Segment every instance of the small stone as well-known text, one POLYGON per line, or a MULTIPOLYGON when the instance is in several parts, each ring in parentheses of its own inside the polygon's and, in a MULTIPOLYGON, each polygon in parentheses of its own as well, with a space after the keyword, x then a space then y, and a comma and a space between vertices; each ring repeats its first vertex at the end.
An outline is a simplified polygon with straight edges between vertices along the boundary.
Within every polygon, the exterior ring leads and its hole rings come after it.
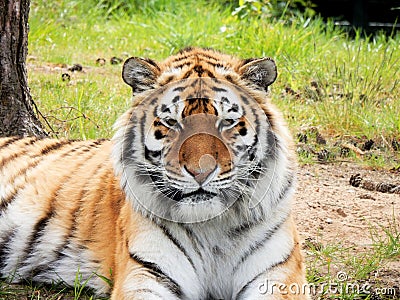
POLYGON ((376 200, 372 195, 368 194, 362 194, 358 197, 361 199, 363 199, 376 200))
POLYGON ((374 145, 374 141, 370 139, 368 140, 362 145, 361 150, 366 151, 367 151, 371 150, 373 145, 374 145))
POLYGON ((338 208, 336 211, 340 216, 344 217, 348 216, 347 215, 342 208, 338 208))
POLYGON ((96 58, 96 63, 97 65, 104 66, 106 63, 106 59, 102 58, 98 58, 97 60, 96 58))
POLYGON ((111 64, 114 65, 120 64, 123 60, 123 59, 114 56, 114 57, 111 58, 110 61, 111 64))
POLYGON ((333 222, 334 221, 330 218, 328 218, 324 221, 328 224, 332 224, 333 222))
POLYGON ((303 245, 303 249, 313 249, 318 251, 322 250, 323 246, 324 245, 313 238, 309 237, 307 238, 306 238, 303 245))
POLYGON ((308 142, 308 138, 306 133, 298 133, 297 136, 298 141, 302 143, 306 143, 308 142))
POLYGON ((81 64, 75 64, 71 67, 67 69, 72 72, 79 71, 77 72, 82 72, 83 68, 81 64))
POLYGON ((68 73, 63 73, 61 76, 63 81, 70 81, 71 77, 68 73))
POLYGON ((394 139, 393 138, 391 145, 392 143, 392 147, 394 151, 400 151, 400 141, 398 141, 394 139))
POLYGON ((326 162, 328 161, 330 157, 330 152, 326 149, 324 149, 322 150, 317 153, 317 157, 318 161, 322 162, 326 162))
POLYGON ((316 134, 316 143, 322 145, 326 145, 327 143, 325 138, 318 132, 316 134))

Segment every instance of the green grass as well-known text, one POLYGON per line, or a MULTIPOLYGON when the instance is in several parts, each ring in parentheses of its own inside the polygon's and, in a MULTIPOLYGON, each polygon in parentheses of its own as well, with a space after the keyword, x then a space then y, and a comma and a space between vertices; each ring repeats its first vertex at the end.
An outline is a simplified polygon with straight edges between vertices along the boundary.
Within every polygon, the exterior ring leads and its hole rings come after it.
MULTIPOLYGON (((100 276, 94 273, 89 278, 85 279, 82 278, 82 274, 77 270, 73 287, 62 284, 62 282, 51 284, 41 284, 28 281, 18 284, 11 283, 11 278, 3 280, 0 280, 0 299, 11 300, 29 299, 34 300, 34 299, 41 300, 58 300, 62 299, 75 300, 81 299, 82 300, 107 300, 109 297, 100 296, 95 294, 95 291, 88 289, 87 284, 90 279, 94 276, 100 276)), ((111 285, 111 281, 107 278, 101 276, 99 277, 107 283, 111 285)))
POLYGON ((379 272, 385 268, 391 261, 398 261, 400 258, 400 228, 394 216, 389 227, 385 228, 379 225, 371 225, 370 229, 371 233, 372 244, 362 250, 344 246, 341 242, 333 243, 324 245, 318 242, 306 242, 305 244, 307 255, 307 279, 319 296, 323 299, 370 299, 374 292, 386 289, 386 295, 380 295, 382 299, 392 299, 395 292, 398 298, 399 289, 394 290, 395 282, 391 281, 379 279, 379 272))
MULTIPOLYGON (((388 168, 400 166, 400 154, 390 147, 392 140, 400 141, 400 78, 400 35, 387 37, 381 34, 365 38, 358 34, 352 39, 329 23, 325 24, 318 18, 311 20, 298 16, 271 19, 261 14, 243 19, 232 15, 233 8, 223 2, 151 0, 142 5, 139 1, 108 0, 94 1, 49 1, 39 0, 31 2, 28 69, 30 89, 36 104, 58 137, 90 139, 113 136, 112 126, 117 117, 129 107, 131 91, 121 80, 121 65, 111 65, 108 60, 112 57, 144 56, 160 60, 188 45, 212 47, 243 58, 269 56, 277 61, 279 76, 272 88, 272 99, 281 109, 295 137, 298 132, 306 132, 310 141, 305 145, 312 150, 299 151, 302 163, 316 162, 317 153, 326 148, 332 155, 327 160, 346 159, 360 161, 373 167, 388 168), (373 139, 375 144, 372 152, 360 158, 351 152, 343 158, 341 143, 350 142, 359 146, 367 139, 373 139), (84 72, 70 72, 72 81, 62 81, 61 74, 67 70, 59 67, 65 64, 69 66, 75 63, 83 64, 84 72), (319 132, 328 142, 325 146, 315 142, 315 132, 319 132), (105 58, 107 62, 103 67, 96 64, 97 58, 105 58)), ((400 239, 398 225, 383 229, 384 234, 374 234, 374 243, 363 252, 348 249, 339 243, 308 248, 308 280, 316 284, 337 280, 337 270, 342 270, 354 281, 365 281, 388 260, 399 259, 400 239)), ((82 284, 78 282, 68 293, 58 287, 37 287, 29 282, 26 286, 12 285, 0 280, 0 299, 57 299, 62 294, 65 299, 89 299, 94 296, 82 296, 82 284)), ((324 298, 354 299, 356 294, 333 296, 327 293, 324 298)))

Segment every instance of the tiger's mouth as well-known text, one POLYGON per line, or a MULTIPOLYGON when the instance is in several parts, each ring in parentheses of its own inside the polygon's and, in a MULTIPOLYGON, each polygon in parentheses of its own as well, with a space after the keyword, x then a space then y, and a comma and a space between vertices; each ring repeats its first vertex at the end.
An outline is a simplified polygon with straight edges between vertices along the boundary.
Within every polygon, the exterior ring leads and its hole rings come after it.
POLYGON ((183 200, 190 198, 193 199, 200 199, 204 198, 206 200, 214 197, 217 196, 217 193, 207 191, 200 187, 200 188, 194 191, 189 193, 183 194, 182 199, 183 200))
POLYGON ((201 187, 194 191, 187 193, 185 193, 182 191, 172 187, 169 187, 162 190, 162 193, 169 198, 175 201, 180 202, 194 202, 192 203, 200 202, 204 202, 210 200, 218 195, 217 193, 208 191, 204 189, 201 187))

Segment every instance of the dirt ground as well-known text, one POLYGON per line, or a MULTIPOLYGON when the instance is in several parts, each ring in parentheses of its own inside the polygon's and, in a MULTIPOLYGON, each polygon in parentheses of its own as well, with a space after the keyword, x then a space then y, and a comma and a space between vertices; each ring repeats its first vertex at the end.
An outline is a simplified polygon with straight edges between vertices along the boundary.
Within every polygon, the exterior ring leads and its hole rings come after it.
POLYGON ((360 173, 363 178, 378 182, 400 183, 400 173, 368 170, 356 165, 344 163, 335 163, 324 165, 319 164, 300 166, 298 174, 298 186, 295 201, 294 212, 302 239, 318 237, 319 241, 323 243, 337 241, 351 245, 363 246, 371 243, 371 235, 369 230, 372 225, 379 225, 388 226, 394 217, 399 225, 400 221, 400 195, 377 192, 354 187, 349 184, 350 175, 360 173))
MULTIPOLYGON (((354 187, 349 184, 350 175, 360 173, 363 178, 377 182, 386 182, 400 185, 400 172, 394 172, 369 170, 358 165, 347 163, 333 163, 331 164, 320 164, 306 165, 299 167, 298 176, 298 189, 295 197, 294 214, 303 243, 306 240, 324 245, 341 243, 346 248, 350 247, 357 251, 370 246, 372 242, 371 233, 371 227, 379 229, 381 225, 387 227, 396 225, 399 231, 400 217, 400 194, 391 194, 372 191, 354 187)), ((387 284, 394 286, 400 286, 400 261, 391 261, 383 268, 381 276, 386 277, 387 284)), ((382 230, 379 234, 383 235, 382 230)))

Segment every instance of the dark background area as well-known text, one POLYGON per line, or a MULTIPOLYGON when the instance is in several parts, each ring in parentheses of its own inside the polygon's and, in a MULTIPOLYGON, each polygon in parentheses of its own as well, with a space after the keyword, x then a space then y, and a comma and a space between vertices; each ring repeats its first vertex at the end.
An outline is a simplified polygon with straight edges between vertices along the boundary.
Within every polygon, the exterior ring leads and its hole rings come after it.
POLYGON ((365 29, 367 31, 385 30, 390 31, 400 29, 400 0, 311 0, 316 5, 313 9, 323 17, 334 19, 337 25, 361 28, 365 29))

